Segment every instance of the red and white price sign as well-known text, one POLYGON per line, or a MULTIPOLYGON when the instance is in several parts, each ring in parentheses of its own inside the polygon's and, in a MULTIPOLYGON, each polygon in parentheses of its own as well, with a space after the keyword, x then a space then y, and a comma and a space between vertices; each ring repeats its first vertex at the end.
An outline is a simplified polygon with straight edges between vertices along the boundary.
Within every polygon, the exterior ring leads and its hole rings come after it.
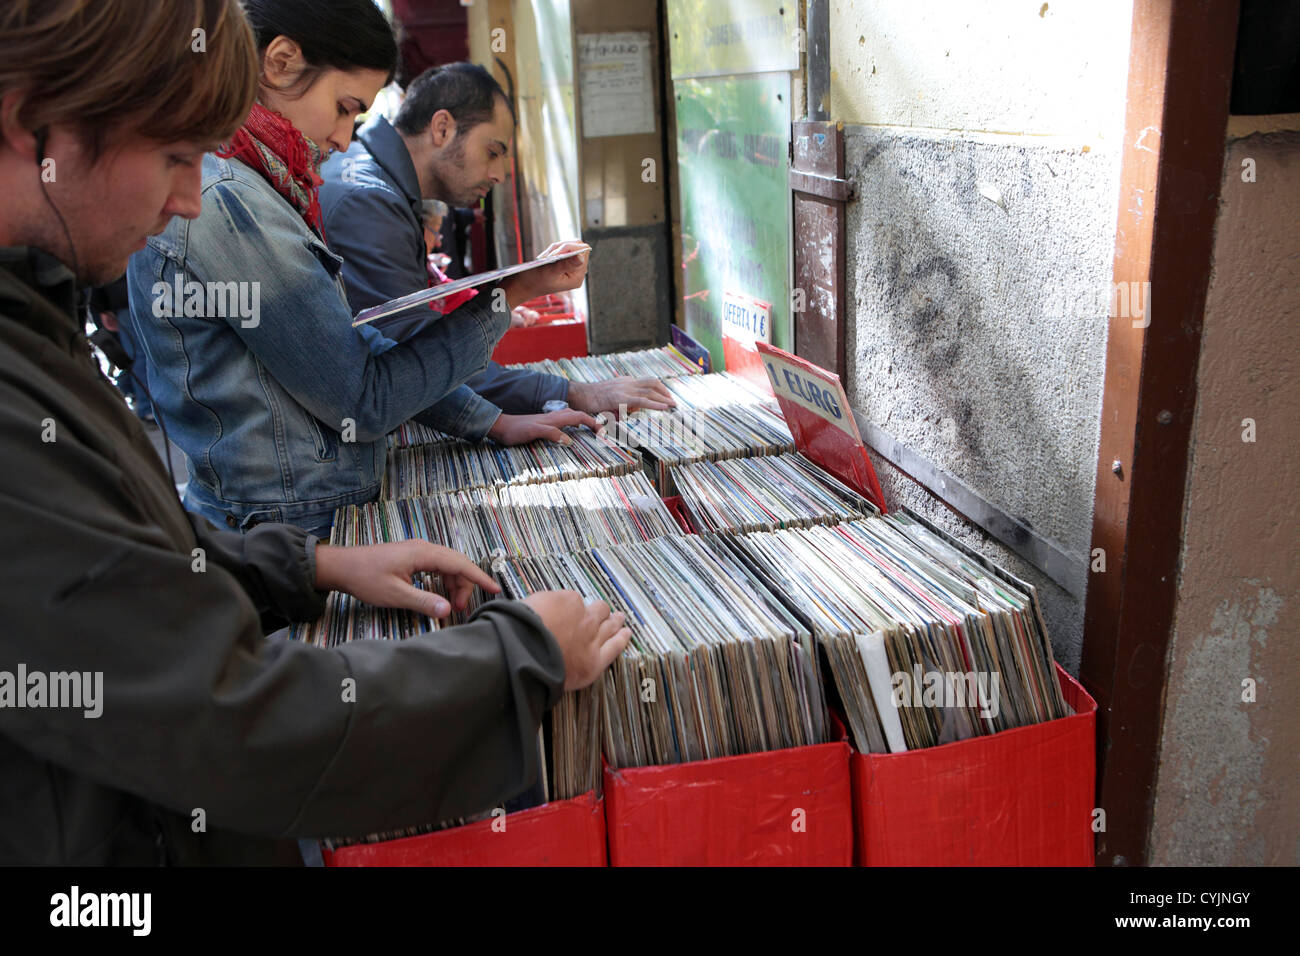
POLYGON ((759 342, 770 343, 771 335, 772 309, 770 303, 736 292, 725 292, 723 298, 721 329, 724 358, 726 370, 740 375, 765 387, 767 382, 756 347, 759 342))
POLYGON ((771 307, 769 303, 734 292, 726 292, 723 299, 722 330, 723 336, 729 336, 741 343, 752 345, 759 341, 771 342, 771 307))
POLYGON ((884 498, 876 474, 866 451, 839 377, 805 360, 765 343, 757 343, 756 348, 799 451, 812 461, 870 499, 884 512, 884 498))

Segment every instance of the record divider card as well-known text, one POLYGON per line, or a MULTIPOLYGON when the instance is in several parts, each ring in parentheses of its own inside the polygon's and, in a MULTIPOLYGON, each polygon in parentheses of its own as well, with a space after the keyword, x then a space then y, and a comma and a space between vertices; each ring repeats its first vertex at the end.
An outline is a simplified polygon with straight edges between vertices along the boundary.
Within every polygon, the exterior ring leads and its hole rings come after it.
POLYGON ((698 366, 702 373, 707 374, 713 371, 710 353, 692 337, 678 326, 674 325, 670 327, 671 340, 669 344, 686 358, 698 366))
POLYGON ((839 377, 803 359, 763 342, 757 342, 756 346, 772 388, 799 452, 872 501, 884 515, 887 510, 880 484, 859 432, 844 389, 839 377))

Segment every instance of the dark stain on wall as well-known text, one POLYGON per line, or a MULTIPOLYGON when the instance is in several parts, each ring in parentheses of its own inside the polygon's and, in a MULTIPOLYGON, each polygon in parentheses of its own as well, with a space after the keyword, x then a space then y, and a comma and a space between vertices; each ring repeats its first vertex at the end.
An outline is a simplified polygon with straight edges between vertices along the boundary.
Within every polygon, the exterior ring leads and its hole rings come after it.
MULTIPOLYGON (((975 309, 975 305, 962 291, 961 271, 953 259, 939 252, 922 253, 916 264, 910 268, 904 267, 905 249, 900 242, 891 246, 885 271, 887 291, 892 313, 901 317, 905 325, 905 346, 931 375, 944 376, 960 366, 964 347, 962 334, 963 318, 975 309)), ((971 399, 953 397, 946 412, 956 423, 956 438, 972 456, 982 456, 981 435, 971 399)))

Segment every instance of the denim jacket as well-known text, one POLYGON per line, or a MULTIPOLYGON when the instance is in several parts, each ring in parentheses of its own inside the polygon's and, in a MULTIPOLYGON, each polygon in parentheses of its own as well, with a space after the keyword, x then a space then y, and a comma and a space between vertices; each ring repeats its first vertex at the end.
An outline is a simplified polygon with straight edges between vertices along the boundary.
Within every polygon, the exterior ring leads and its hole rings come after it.
POLYGON ((246 530, 263 521, 284 521, 326 536, 336 507, 375 499, 384 465, 387 433, 411 417, 450 433, 472 437, 474 396, 462 383, 486 366, 494 346, 509 326, 509 310, 494 310, 491 288, 404 343, 396 344, 368 326, 353 328, 341 274, 342 261, 258 172, 239 161, 206 155, 203 160, 202 213, 193 221, 178 217, 130 261, 127 274, 131 306, 130 331, 146 354, 155 411, 188 459, 187 507, 219 523, 246 530))
MULTIPOLYGON (((397 130, 382 116, 374 116, 358 132, 346 153, 336 153, 323 164, 320 200, 330 245, 344 257, 343 271, 350 307, 356 312, 417 290, 426 285, 428 277, 423 234, 421 188, 409 150, 397 130)), ((492 411, 518 415, 539 413, 548 400, 568 401, 567 379, 528 370, 506 369, 492 361, 486 370, 466 383, 492 411)), ((388 338, 401 342, 442 317, 426 307, 377 320, 375 326, 388 338)))

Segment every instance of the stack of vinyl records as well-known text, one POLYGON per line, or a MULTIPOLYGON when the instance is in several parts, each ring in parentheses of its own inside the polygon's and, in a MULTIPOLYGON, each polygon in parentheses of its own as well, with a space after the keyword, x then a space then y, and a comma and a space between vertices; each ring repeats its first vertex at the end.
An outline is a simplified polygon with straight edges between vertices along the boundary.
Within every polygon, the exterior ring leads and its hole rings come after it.
POLYGON ((450 493, 401 499, 387 499, 337 510, 331 544, 360 545, 411 539, 427 539, 461 552, 486 569, 495 558, 568 552, 609 545, 632 543, 683 532, 643 472, 629 475, 591 478, 530 485, 469 489, 450 493))
POLYGON ((739 532, 837 523, 876 514, 879 510, 869 501, 797 452, 775 456, 705 461, 677 466, 671 470, 674 484, 698 530, 713 532, 739 532))
POLYGON ((664 382, 673 395, 678 407, 670 411, 640 410, 611 426, 611 431, 621 444, 643 452, 655 460, 661 493, 672 494, 670 466, 699 461, 714 461, 728 458, 778 454, 794 450, 793 438, 773 397, 763 393, 741 378, 724 373, 669 379, 664 382))
POLYGON ((822 645, 858 751, 878 753, 923 748, 1069 715, 1055 678, 1052 651, 1033 589, 959 546, 913 516, 892 514, 834 526, 752 533, 711 539, 732 548, 754 573, 804 617, 822 645))
MULTIPOLYGON (((448 618, 437 620, 406 610, 376 607, 362 602, 351 595, 341 592, 331 592, 327 598, 325 611, 318 620, 294 625, 289 632, 290 638, 328 649, 355 640, 400 640, 417 634, 430 632, 465 623, 473 612, 488 599, 480 588, 475 588, 468 606, 463 612, 453 612, 448 618)), ((416 576, 413 583, 420 588, 446 594, 440 576, 421 573, 416 576)))
POLYGON ((400 426, 388 435, 387 447, 390 449, 457 441, 458 439, 448 434, 413 421, 408 421, 400 426))
MULTIPOLYGON (((728 374, 665 376, 659 350, 593 360, 565 360, 562 373, 576 381, 595 381, 610 374, 660 375, 679 403, 674 412, 636 412, 605 436, 570 428, 571 447, 544 442, 513 448, 468 444, 409 423, 393 435, 382 501, 339 509, 331 542, 354 545, 422 537, 459 550, 494 573, 511 599, 548 589, 572 589, 625 613, 633 636, 627 649, 591 689, 563 695, 543 729, 543 783, 548 800, 565 799, 599 788, 602 752, 615 768, 677 763, 826 742, 827 698, 844 709, 858 751, 882 753, 924 748, 1068 715, 1056 680, 1052 652, 1034 590, 907 513, 881 516, 873 504, 794 451, 792 438, 773 397, 728 374), (703 536, 684 536, 658 496, 676 487, 703 536), (658 468, 658 492, 646 478, 638 449, 658 468), (823 686, 822 653, 830 675, 823 686)), ((327 648, 354 639, 398 639, 462 622, 466 613, 441 623, 406 612, 361 606, 348 595, 331 594, 322 620, 296 628, 292 636, 327 648)), ((416 583, 435 588, 441 583, 424 575, 416 583)))
MULTIPOLYGON (((535 371, 560 377, 579 383, 597 383, 621 376, 664 379, 702 374, 701 369, 670 345, 655 349, 636 350, 610 354, 541 360, 536 362, 510 364, 504 368, 535 371)), ((388 448, 401 448, 458 440, 453 436, 411 420, 398 427, 388 437, 388 448)))
POLYGON ((512 369, 524 369, 559 376, 578 383, 594 383, 622 376, 637 378, 656 378, 665 379, 702 373, 700 368, 671 345, 660 348, 630 351, 609 354, 552 359, 506 366, 512 369))
POLYGON ((606 436, 581 427, 564 429, 573 441, 568 446, 542 440, 519 446, 503 446, 489 440, 478 444, 459 441, 390 449, 380 498, 403 498, 471 488, 546 482, 577 478, 626 474, 640 470, 642 464, 639 456, 606 436))
POLYGON ((811 634, 745 566, 723 548, 694 536, 675 536, 634 545, 596 549, 569 555, 510 559, 497 572, 508 596, 518 597, 543 589, 572 589, 626 613, 632 641, 598 683, 599 694, 571 702, 573 714, 556 716, 552 746, 556 797, 589 790, 599 770, 599 750, 594 729, 603 726, 605 755, 615 768, 674 763, 824 742, 827 735, 826 711, 811 634))

